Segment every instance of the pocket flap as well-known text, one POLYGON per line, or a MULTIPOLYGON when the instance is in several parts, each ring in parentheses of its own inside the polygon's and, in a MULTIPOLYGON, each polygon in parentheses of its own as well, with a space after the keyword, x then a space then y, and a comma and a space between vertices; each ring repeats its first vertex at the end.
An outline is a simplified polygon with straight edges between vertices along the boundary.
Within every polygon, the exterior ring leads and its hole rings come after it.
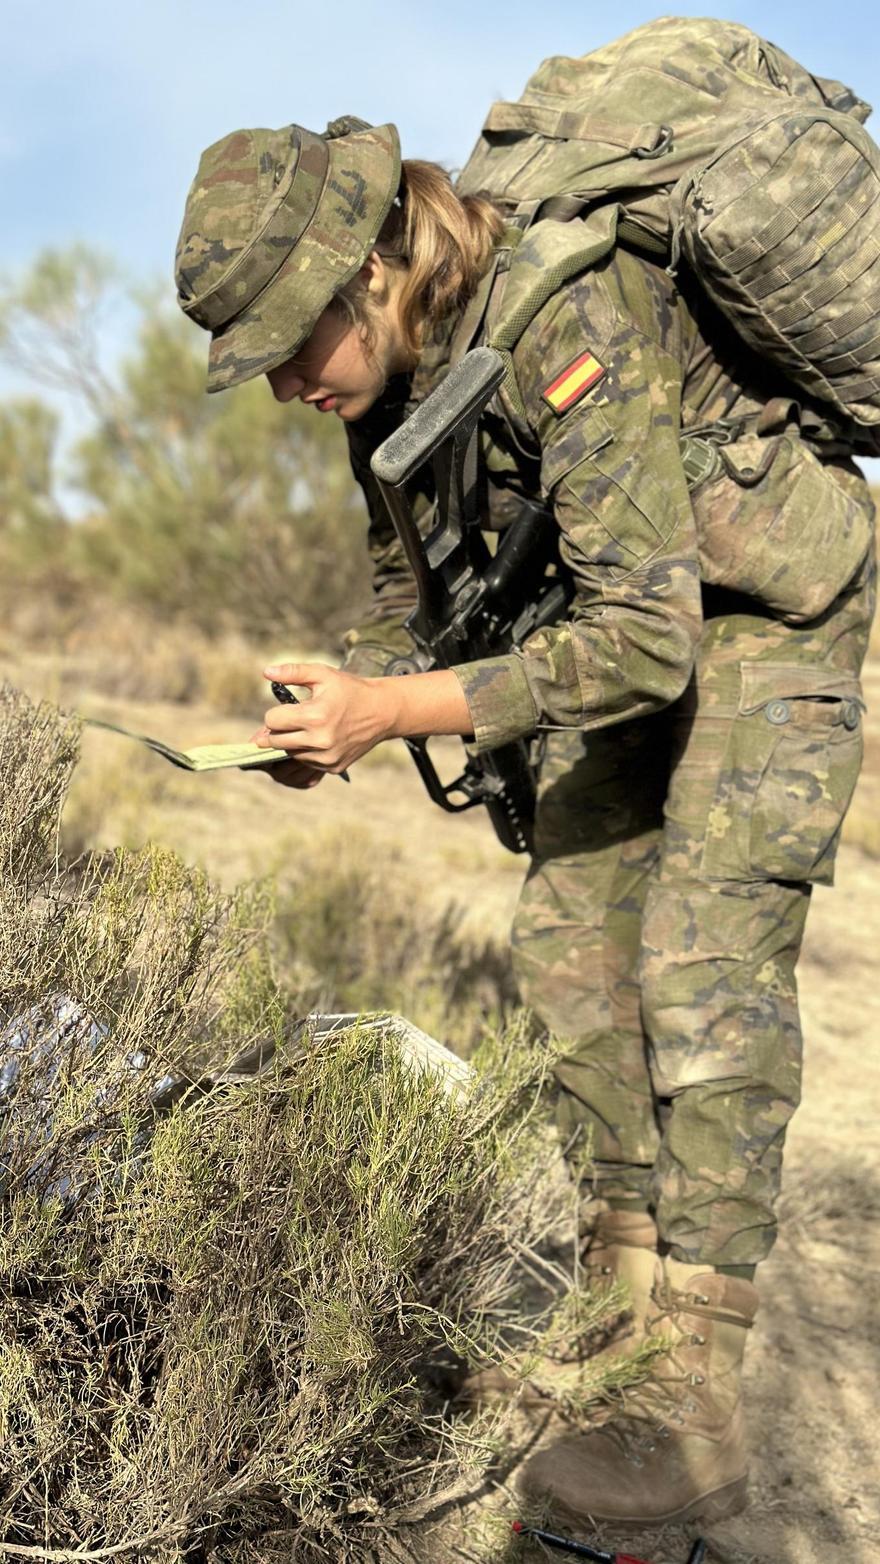
POLYGON ((743 662, 740 664, 741 682, 740 714, 747 715, 755 713, 773 700, 819 699, 855 701, 864 709, 860 680, 856 675, 832 668, 817 665, 743 662))
POLYGON ((571 424, 560 431, 559 436, 543 451, 541 473, 542 486, 548 495, 565 476, 582 461, 591 457, 614 440, 613 432, 600 406, 591 405, 572 420, 571 424))

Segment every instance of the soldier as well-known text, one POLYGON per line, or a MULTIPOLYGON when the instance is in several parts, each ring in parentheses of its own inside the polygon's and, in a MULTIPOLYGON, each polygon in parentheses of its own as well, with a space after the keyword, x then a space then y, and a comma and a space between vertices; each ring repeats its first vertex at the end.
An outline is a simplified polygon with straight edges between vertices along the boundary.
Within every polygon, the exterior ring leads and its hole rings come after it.
POLYGON ((280 401, 300 400, 345 422, 355 472, 367 496, 376 589, 372 611, 348 639, 344 669, 303 663, 268 670, 268 676, 312 688, 311 702, 269 710, 259 739, 291 752, 276 777, 292 787, 311 787, 389 737, 457 733, 484 750, 523 735, 539 735, 541 762, 535 849, 512 935, 521 994, 565 1045, 557 1071, 564 1133, 591 1132, 597 1200, 587 1263, 630 1283, 636 1331, 663 1330, 673 1345, 608 1426, 565 1438, 531 1463, 526 1484, 566 1516, 648 1524, 729 1514, 743 1503, 747 1475, 739 1391, 744 1344, 756 1312, 755 1268, 772 1247, 785 1127, 798 1101, 801 1045, 794 972, 813 883, 831 883, 839 830, 857 778, 862 748, 859 674, 873 612, 872 502, 844 441, 768 367, 753 359, 688 278, 623 248, 560 285, 527 326, 512 353, 516 387, 498 395, 484 420, 482 455, 488 481, 487 527, 504 528, 522 496, 551 499, 574 596, 566 622, 535 632, 520 652, 404 679, 382 677, 389 659, 410 646, 403 626, 413 589, 369 470, 370 453, 469 347, 486 339, 521 268, 551 265, 559 223, 538 222, 523 239, 486 198, 458 195, 439 166, 400 159, 396 129, 340 119, 319 136, 299 127, 234 132, 204 153, 186 207, 176 266, 182 309, 212 334, 207 388, 214 392, 264 373, 280 401))

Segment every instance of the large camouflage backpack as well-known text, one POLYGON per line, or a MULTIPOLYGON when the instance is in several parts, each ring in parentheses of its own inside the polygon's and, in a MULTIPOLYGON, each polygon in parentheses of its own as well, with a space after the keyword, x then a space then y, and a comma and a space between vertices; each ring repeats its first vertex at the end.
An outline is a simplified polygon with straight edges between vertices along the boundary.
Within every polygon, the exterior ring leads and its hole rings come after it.
MULTIPOLYGON (((676 263, 683 253, 705 289, 750 347, 779 365, 795 385, 835 410, 861 448, 880 447, 880 150, 862 126, 871 109, 842 84, 811 75, 787 55, 740 25, 710 20, 667 18, 652 22, 583 58, 554 57, 543 62, 517 103, 495 103, 457 183, 461 192, 487 191, 521 230, 556 218, 559 234, 550 241, 551 265, 516 267, 491 342, 507 355, 543 303, 568 278, 623 243, 676 263)), ((519 249, 526 261, 529 231, 519 249)))

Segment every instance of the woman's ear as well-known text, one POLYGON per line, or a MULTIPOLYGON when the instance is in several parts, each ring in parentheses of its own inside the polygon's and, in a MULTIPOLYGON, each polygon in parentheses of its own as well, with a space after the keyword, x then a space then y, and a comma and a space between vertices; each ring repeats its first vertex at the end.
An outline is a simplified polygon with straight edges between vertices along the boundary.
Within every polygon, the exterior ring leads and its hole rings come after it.
POLYGON ((383 303, 390 293, 390 284, 389 269, 384 259, 378 251, 371 250, 359 272, 359 279, 374 301, 378 303, 383 303))

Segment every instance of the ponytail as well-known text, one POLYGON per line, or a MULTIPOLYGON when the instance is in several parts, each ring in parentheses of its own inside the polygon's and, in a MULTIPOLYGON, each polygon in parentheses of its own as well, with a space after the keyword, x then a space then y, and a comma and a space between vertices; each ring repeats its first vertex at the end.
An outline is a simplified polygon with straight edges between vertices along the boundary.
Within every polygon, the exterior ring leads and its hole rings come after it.
POLYGON ((407 261, 407 275, 400 302, 402 328, 407 347, 417 354, 424 334, 467 303, 490 265, 492 254, 505 226, 500 212, 485 195, 457 195, 447 172, 436 163, 413 159, 402 163, 400 205, 392 208, 376 246, 382 254, 386 237, 407 261))
MULTIPOLYGON (((400 190, 377 239, 375 249, 390 264, 405 267, 406 275, 400 297, 400 320, 406 350, 416 359, 426 338, 450 313, 465 306, 489 267, 494 249, 506 225, 500 211, 486 195, 457 195, 448 173, 437 163, 414 159, 402 161, 400 190)), ((369 324, 367 302, 357 281, 337 296, 345 309, 362 323, 369 324)))

